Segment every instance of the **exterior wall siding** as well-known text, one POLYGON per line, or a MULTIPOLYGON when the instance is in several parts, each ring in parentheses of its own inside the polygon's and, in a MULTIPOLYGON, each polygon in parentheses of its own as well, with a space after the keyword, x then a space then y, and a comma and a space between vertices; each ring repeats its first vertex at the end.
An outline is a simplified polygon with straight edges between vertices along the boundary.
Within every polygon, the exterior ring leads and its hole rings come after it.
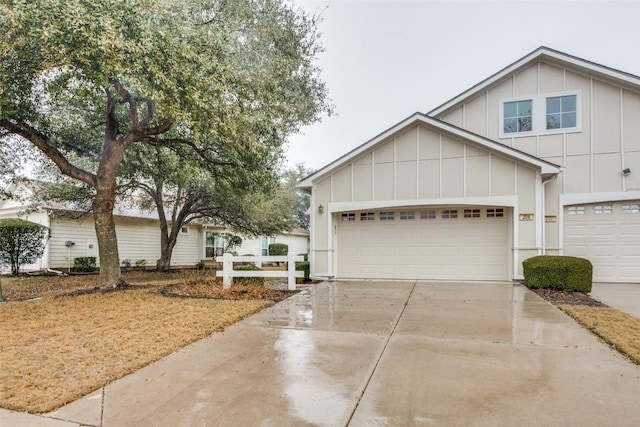
MULTIPOLYGON (((563 171, 554 182, 545 186, 545 216, 554 217, 556 221, 543 223, 546 253, 562 253, 562 243, 561 216, 559 200, 562 195, 600 193, 621 193, 640 190, 640 164, 640 90, 616 84, 572 67, 546 61, 538 61, 496 82, 481 92, 442 113, 438 118, 553 163, 563 166, 563 171), (575 91, 580 94, 581 128, 576 132, 500 138, 500 115, 501 99, 561 93, 575 91), (625 177, 621 171, 629 167, 633 172, 625 177), (484 130, 482 118, 489 127, 484 130)), ((493 195, 513 193, 513 181, 500 179, 495 176, 496 169, 505 174, 510 165, 493 156, 491 160, 490 188, 493 195)), ((467 177, 467 195, 476 194, 482 183, 467 177)), ((482 166, 467 159, 467 172, 475 177, 482 166)), ((528 196, 521 195, 522 186, 516 183, 521 199, 530 200, 528 196)), ((459 164, 450 164, 446 166, 459 170, 459 164)), ((526 235, 528 225, 521 224, 526 235)), ((523 205, 521 211, 528 209, 523 205)))
MULTIPOLYGON (((336 243, 335 239, 336 223, 341 220, 341 211, 329 212, 328 208, 331 203, 354 202, 388 203, 395 202, 408 206, 421 206, 420 199, 437 199, 441 205, 446 205, 448 199, 477 198, 496 196, 517 196, 520 212, 534 213, 536 204, 536 184, 538 177, 535 170, 470 142, 455 138, 436 129, 421 124, 411 126, 407 129, 382 141, 366 153, 334 172, 315 181, 312 193, 313 220, 312 233, 312 273, 317 275, 332 274, 336 243), (354 198, 350 200, 334 187, 350 184, 344 171, 354 171, 354 198), (324 213, 317 212, 318 205, 323 205, 326 209, 324 213), (368 183, 374 183, 370 192, 368 183)), ((520 223, 517 245, 537 253, 539 245, 535 222, 520 223)))

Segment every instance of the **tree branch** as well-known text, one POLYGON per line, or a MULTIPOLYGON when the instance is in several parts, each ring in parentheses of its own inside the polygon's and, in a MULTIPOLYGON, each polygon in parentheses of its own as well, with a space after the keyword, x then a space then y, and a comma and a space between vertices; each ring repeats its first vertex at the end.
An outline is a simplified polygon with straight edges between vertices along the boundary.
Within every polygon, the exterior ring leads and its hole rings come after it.
POLYGON ((55 147, 47 136, 23 121, 8 118, 6 119, 0 119, 0 126, 13 134, 19 135, 28 140, 56 164, 62 173, 72 178, 77 179, 95 188, 96 186, 96 175, 87 171, 77 167, 69 162, 63 154, 55 147))

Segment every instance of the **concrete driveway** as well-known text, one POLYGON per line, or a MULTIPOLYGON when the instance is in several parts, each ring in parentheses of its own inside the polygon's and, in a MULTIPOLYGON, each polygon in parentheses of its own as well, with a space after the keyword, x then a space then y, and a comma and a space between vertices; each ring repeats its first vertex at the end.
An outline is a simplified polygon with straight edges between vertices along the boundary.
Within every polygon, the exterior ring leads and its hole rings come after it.
POLYGON ((593 283, 592 289, 590 296, 610 306, 639 318, 640 318, 640 284, 636 283, 593 283))
POLYGON ((504 425, 559 426, 640 426, 640 369, 617 354, 565 315, 520 285, 508 283, 367 282, 321 283, 220 333, 210 336, 43 418, 0 410, 0 426, 250 426, 500 426, 504 425))

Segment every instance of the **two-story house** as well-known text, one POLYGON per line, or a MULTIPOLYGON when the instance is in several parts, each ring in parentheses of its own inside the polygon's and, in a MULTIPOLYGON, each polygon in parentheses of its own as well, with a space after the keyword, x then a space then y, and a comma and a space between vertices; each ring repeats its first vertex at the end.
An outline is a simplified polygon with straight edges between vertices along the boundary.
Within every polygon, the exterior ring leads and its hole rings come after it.
POLYGON ((560 254, 584 257, 593 262, 595 282, 640 282, 640 77, 544 47, 539 48, 426 114, 415 113, 301 181, 300 186, 311 194, 311 272, 313 277, 359 278, 396 278, 438 280, 509 280, 522 278, 522 260, 541 254, 560 254))

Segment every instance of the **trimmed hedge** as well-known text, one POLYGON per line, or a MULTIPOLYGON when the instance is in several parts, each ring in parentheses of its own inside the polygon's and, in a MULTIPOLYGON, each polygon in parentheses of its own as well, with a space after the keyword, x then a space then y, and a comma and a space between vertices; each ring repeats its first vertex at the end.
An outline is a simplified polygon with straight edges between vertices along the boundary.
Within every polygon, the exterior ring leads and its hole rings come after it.
POLYGON ((77 272, 92 272, 96 270, 96 257, 75 257, 74 260, 74 264, 70 271, 77 272))
POLYGON ((302 261, 304 262, 296 262, 295 265, 295 270, 298 271, 304 271, 304 279, 308 280, 310 275, 310 263, 306 261, 302 261))
POLYGON ((269 256, 286 256, 288 253, 288 246, 287 244, 279 243, 271 243, 273 244, 269 244, 268 250, 269 256))
POLYGON ((591 292, 593 267, 590 261, 582 258, 566 256, 550 256, 546 255, 533 257, 523 261, 523 265, 525 285, 531 288, 548 288, 569 291, 577 291, 585 293, 591 292))
MULTIPOLYGON (((264 284, 264 277, 235 277, 234 280, 234 284, 251 284, 260 285, 264 284)), ((247 264, 239 265, 234 267, 234 270, 239 271, 261 271, 263 270, 252 263, 247 264)))

